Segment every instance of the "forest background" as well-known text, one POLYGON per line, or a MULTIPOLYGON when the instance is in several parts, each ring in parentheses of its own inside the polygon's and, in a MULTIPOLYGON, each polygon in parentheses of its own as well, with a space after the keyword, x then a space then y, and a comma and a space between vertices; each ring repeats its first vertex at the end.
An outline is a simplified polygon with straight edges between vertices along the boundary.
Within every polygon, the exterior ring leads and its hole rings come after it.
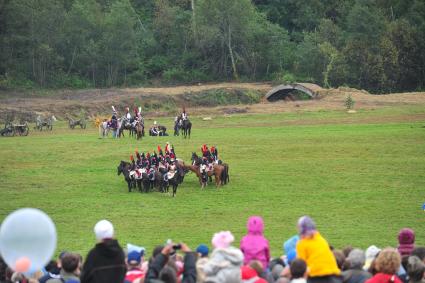
POLYGON ((92 88, 187 84, 221 81, 235 81, 313 82, 326 87, 349 86, 375 93, 383 93, 424 90, 425 83, 425 0, 182 0, 0 0, 0 89, 69 88, 92 88))

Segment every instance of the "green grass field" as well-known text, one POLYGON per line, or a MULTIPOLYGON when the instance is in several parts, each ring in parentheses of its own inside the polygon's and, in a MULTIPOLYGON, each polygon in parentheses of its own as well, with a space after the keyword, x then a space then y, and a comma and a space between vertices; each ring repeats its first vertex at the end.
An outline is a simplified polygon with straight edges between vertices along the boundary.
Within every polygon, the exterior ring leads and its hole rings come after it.
MULTIPOLYGON (((181 137, 148 137, 140 141, 128 138, 118 139, 99 139, 97 129, 69 130, 64 123, 56 123, 53 132, 30 132, 29 137, 0 138, 0 220, 17 208, 34 207, 42 209, 52 217, 58 230, 58 251, 66 249, 85 254, 94 244, 93 226, 99 220, 105 218, 113 221, 117 237, 123 245, 129 243, 145 246, 150 254, 153 247, 170 239, 186 242, 193 247, 200 243, 209 243, 213 233, 222 230, 231 230, 236 238, 236 246, 246 231, 246 220, 251 215, 262 215, 265 221, 265 235, 269 239, 273 256, 281 255, 282 242, 296 233, 296 220, 306 213, 314 218, 320 230, 333 246, 340 248, 350 244, 363 249, 372 244, 379 246, 396 246, 398 229, 409 226, 416 231, 417 244, 425 246, 425 212, 421 209, 425 199, 425 121, 393 122, 392 118, 425 113, 423 107, 401 106, 397 108, 362 111, 351 115, 341 111, 327 111, 272 114, 250 114, 220 117, 207 122, 192 116, 194 126, 192 138, 184 141, 181 137), (168 141, 174 144, 178 157, 188 162, 192 151, 199 151, 201 144, 216 145, 222 159, 230 165, 230 184, 218 189, 211 185, 202 192, 193 173, 187 175, 175 198, 157 192, 148 194, 129 193, 122 176, 117 176, 117 166, 120 160, 127 160, 134 150, 151 151, 159 144, 163 145, 168 141)), ((171 130, 172 118, 158 120, 171 130)))

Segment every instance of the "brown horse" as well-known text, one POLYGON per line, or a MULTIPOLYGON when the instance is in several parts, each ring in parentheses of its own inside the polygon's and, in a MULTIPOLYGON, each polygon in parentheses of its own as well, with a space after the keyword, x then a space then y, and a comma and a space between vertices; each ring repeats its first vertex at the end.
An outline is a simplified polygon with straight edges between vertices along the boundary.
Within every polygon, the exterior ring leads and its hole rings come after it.
MULTIPOLYGON (((226 169, 223 165, 219 165, 215 164, 212 171, 208 171, 207 173, 209 177, 214 176, 215 178, 215 182, 217 188, 221 185, 225 184, 224 181, 226 177, 226 169)), ((200 166, 196 165, 184 165, 184 168, 191 171, 195 173, 199 180, 201 187, 202 185, 202 175, 200 171, 200 166)))
POLYGON ((142 139, 143 134, 144 130, 144 127, 142 123, 138 122, 137 122, 135 127, 137 140, 142 139))

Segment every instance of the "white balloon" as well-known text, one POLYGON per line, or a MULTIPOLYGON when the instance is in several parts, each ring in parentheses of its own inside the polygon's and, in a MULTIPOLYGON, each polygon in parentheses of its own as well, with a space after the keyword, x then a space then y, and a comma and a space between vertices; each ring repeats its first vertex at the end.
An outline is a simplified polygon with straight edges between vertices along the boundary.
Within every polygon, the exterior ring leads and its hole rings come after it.
POLYGON ((52 257, 56 248, 57 238, 56 229, 54 223, 48 215, 40 210, 32 208, 24 208, 15 211, 6 217, 0 227, 0 252, 7 265, 14 270, 17 261, 23 258, 28 258, 30 261, 30 266, 28 274, 39 270, 47 264, 52 257))

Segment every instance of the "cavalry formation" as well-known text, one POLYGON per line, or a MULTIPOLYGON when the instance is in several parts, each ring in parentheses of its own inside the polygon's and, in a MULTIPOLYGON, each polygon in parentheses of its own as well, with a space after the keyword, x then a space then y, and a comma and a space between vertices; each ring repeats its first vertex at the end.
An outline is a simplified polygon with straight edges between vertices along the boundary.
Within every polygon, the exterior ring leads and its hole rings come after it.
POLYGON ((229 166, 218 159, 217 150, 214 146, 209 150, 205 144, 202 148, 202 157, 198 157, 196 153, 192 153, 191 164, 186 164, 182 159, 178 159, 175 152, 174 147, 167 142, 163 151, 159 145, 157 146, 158 154, 155 150, 151 153, 146 151, 140 154, 136 149, 135 154, 136 158, 130 154, 130 161, 121 161, 117 168, 117 175, 123 174, 125 180, 127 183, 129 193, 136 188, 141 192, 147 193, 156 189, 163 193, 168 193, 170 185, 172 189, 173 198, 176 195, 178 186, 183 183, 185 175, 189 172, 195 173, 199 180, 202 189, 206 187, 208 180, 212 181, 212 175, 215 179, 215 183, 217 187, 229 183, 229 166))
MULTIPOLYGON (((129 107, 125 107, 125 112, 122 117, 118 118, 118 112, 114 106, 112 106, 112 115, 110 119, 103 119, 103 121, 97 121, 96 125, 99 127, 99 133, 102 138, 108 137, 109 132, 112 132, 112 137, 117 138, 124 137, 126 129, 128 132, 128 136, 135 136, 138 140, 145 136, 145 121, 141 111, 141 107, 135 108, 134 111, 134 115, 131 114, 129 107)), ((174 136, 178 136, 181 134, 185 138, 190 138, 192 125, 184 108, 182 113, 174 119, 174 136)), ((149 136, 168 136, 167 129, 164 125, 160 125, 155 121, 148 131, 149 136)))

